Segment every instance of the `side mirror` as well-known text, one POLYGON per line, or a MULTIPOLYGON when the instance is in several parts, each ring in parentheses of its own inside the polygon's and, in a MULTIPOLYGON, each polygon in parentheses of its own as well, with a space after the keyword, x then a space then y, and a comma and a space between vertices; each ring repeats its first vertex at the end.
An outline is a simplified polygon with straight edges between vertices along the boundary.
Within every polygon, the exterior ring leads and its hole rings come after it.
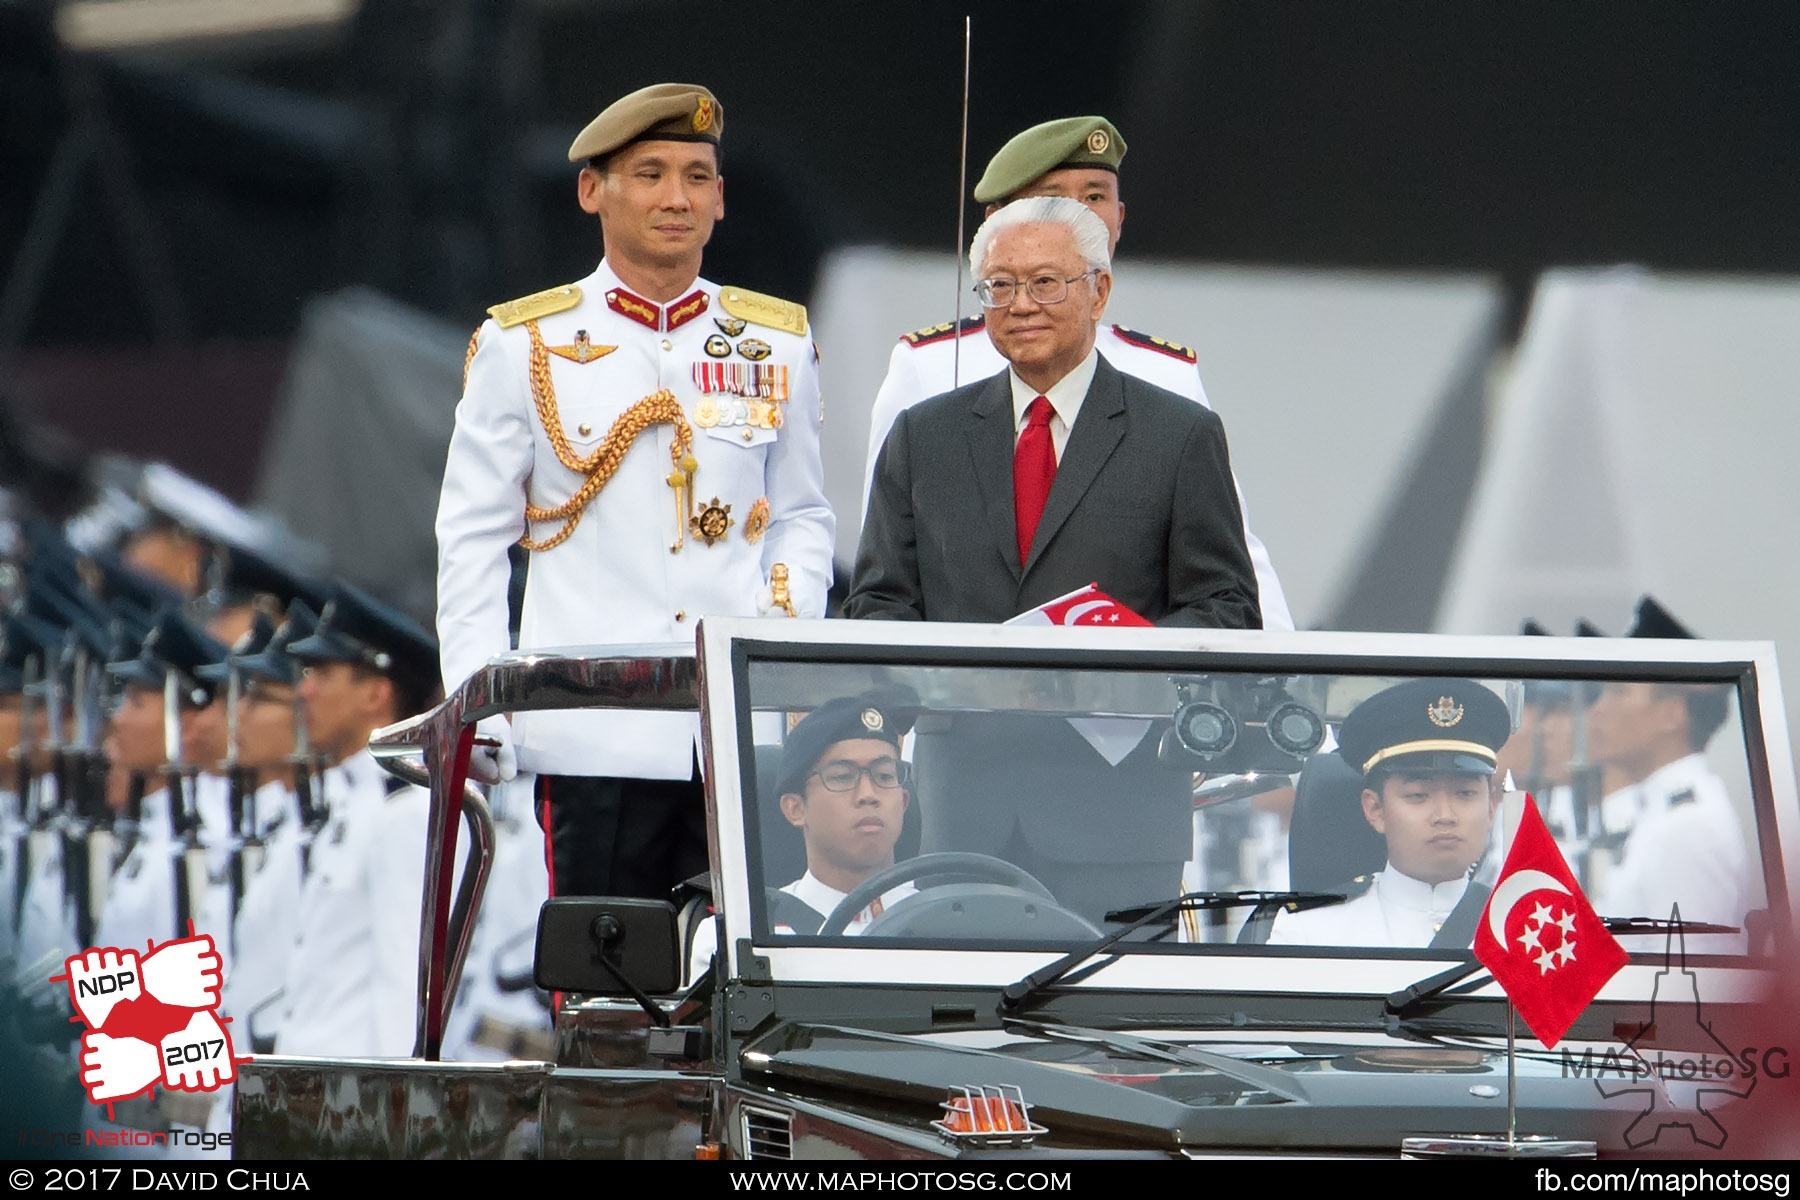
POLYGON ((674 907, 668 901, 630 898, 565 897, 547 900, 540 909, 533 968, 535 986, 545 990, 637 999, 641 1005, 649 995, 672 995, 679 987, 681 964, 674 907))

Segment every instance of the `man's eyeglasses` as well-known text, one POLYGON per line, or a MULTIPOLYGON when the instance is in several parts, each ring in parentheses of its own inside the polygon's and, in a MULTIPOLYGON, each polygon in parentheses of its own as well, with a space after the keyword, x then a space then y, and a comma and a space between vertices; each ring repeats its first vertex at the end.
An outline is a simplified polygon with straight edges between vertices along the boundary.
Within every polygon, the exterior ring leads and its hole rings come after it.
POLYGON ((891 790, 902 786, 904 778, 903 765, 893 758, 883 758, 864 766, 843 760, 834 761, 812 772, 827 790, 840 793, 853 791, 865 773, 874 787, 885 790, 891 790))
MULTIPOLYGON (((1022 282, 1024 292, 1036 303, 1046 305, 1059 303, 1067 298, 1069 284, 1097 273, 1091 269, 1075 276, 1065 277, 1055 274, 1042 274, 1033 276, 1022 282)), ((976 282, 974 289, 983 306, 990 308, 1005 308, 1013 304, 1021 286, 1021 281, 1003 278, 988 278, 976 282)))

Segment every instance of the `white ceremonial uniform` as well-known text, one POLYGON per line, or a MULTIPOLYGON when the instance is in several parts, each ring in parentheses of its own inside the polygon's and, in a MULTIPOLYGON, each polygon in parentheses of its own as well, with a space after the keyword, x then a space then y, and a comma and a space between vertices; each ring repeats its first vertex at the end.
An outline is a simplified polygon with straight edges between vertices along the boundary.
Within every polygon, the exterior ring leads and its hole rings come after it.
POLYGON ((542 834, 531 812, 535 777, 521 776, 491 789, 489 801, 495 822, 495 854, 457 996, 444 1033, 443 1057, 453 1060, 492 1060, 539 1055, 553 1033, 551 1016, 533 985, 509 991, 501 986, 502 975, 530 973, 539 910, 548 896, 548 874, 542 834))
POLYGON ((428 799, 425 789, 409 786, 387 793, 387 775, 366 748, 325 774, 323 788, 332 816, 312 842, 309 868, 300 899, 297 930, 288 960, 276 1053, 343 1057, 407 1057, 413 1052, 417 1020, 418 960, 423 899, 428 799))
POLYGON ((18 913, 26 830, 17 795, 11 791, 0 790, 0 969, 9 978, 16 958, 18 913))
POLYGON ((265 784, 253 794, 257 835, 263 844, 261 865, 246 873, 244 892, 234 925, 235 957, 223 987, 224 1011, 235 1020, 234 1034, 245 1043, 238 1050, 250 1054, 259 1040, 266 1047, 279 1026, 281 992, 285 982, 287 964, 298 930, 298 916, 302 885, 302 833, 296 798, 291 787, 280 781, 265 784))
MULTIPOLYGON (((21 988, 33 990, 67 985, 48 985, 48 975, 60 973, 67 958, 85 949, 77 944, 74 908, 66 894, 63 866, 63 837, 54 822, 46 828, 28 831, 20 869, 26 873, 25 890, 20 904, 16 950, 15 980, 21 988)), ((31 786, 37 797, 40 812, 55 805, 55 781, 45 776, 33 780, 31 786)))
POLYGON ((1426 948, 1469 887, 1467 877, 1433 885, 1408 876, 1388 865, 1376 874, 1369 890, 1346 902, 1295 913, 1277 913, 1267 943, 1286 945, 1351 946, 1378 948, 1426 948))
MULTIPOLYGON (((674 427, 651 424, 633 443, 563 544, 532 553, 520 627, 521 648, 691 641, 702 614, 756 615, 773 563, 786 563, 797 616, 822 617, 832 572, 835 520, 823 492, 817 364, 811 337, 747 319, 740 291, 697 278, 687 295, 661 306, 632 295, 605 263, 578 284, 580 302, 538 318, 561 434, 577 459, 594 455, 616 420, 638 402, 665 389, 677 399, 692 430, 692 514, 669 484, 674 427), (686 525, 716 498, 733 522, 712 545, 686 525), (765 388, 782 403, 738 395, 765 388)), ((533 402, 530 321, 505 326, 490 318, 480 329, 449 448, 436 524, 439 553, 437 627, 445 686, 455 687, 492 656, 509 650, 507 549, 526 533, 525 502, 547 509, 568 502, 586 478, 561 462, 533 402)), ((517 713, 513 726, 520 772, 661 779, 690 779, 699 723, 693 714, 589 710, 517 713)), ((539 542, 557 533, 562 523, 545 520, 528 531, 539 542)))
MULTIPOLYGON (((1749 862, 1744 831, 1723 782, 1714 774, 1702 753, 1694 753, 1661 767, 1639 783, 1610 794, 1602 801, 1602 818, 1607 831, 1629 830, 1617 865, 1608 870, 1593 903, 1602 916, 1668 918, 1677 903, 1683 920, 1712 922, 1742 928, 1749 908, 1749 862)), ((1741 935, 1687 938, 1687 950, 1698 953, 1730 952, 1746 945, 1741 935)), ((1651 953, 1663 951, 1667 939, 1660 935, 1620 938, 1628 951, 1651 953)))
MULTIPOLYGON (((822 917, 828 917, 848 894, 826 885, 809 871, 799 879, 781 888, 782 892, 797 898, 822 917)), ((843 931, 846 936, 860 935, 875 917, 887 908, 918 892, 916 885, 908 882, 886 891, 873 903, 854 916, 843 931)), ((716 946, 715 916, 707 919, 694 938, 689 960, 689 981, 695 979, 709 968, 716 946)), ((776 932, 793 933, 792 928, 777 924, 776 932)))
MULTIPOLYGON (((864 517, 878 455, 898 414, 921 401, 998 373, 1008 365, 987 335, 981 318, 966 318, 960 335, 952 337, 948 325, 902 337, 891 353, 889 367, 871 408, 869 441, 861 497, 864 517)), ((1096 347, 1116 369, 1210 407, 1198 371, 1189 351, 1108 322, 1097 328, 1096 347)), ((1266 547, 1249 528, 1248 507, 1238 486, 1239 505, 1244 514, 1246 540, 1257 583, 1264 630, 1292 630, 1295 625, 1266 547)))

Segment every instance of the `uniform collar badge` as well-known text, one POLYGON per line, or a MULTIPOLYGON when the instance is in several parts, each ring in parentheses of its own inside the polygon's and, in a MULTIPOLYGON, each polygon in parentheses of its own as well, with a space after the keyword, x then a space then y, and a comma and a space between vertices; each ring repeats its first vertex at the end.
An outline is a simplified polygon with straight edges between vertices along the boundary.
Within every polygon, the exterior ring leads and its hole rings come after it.
POLYGON ((577 330, 573 342, 565 345, 545 347, 549 353, 579 364, 591 362, 610 354, 616 350, 616 346, 595 344, 591 342, 587 330, 577 330))
POLYGON ((661 311, 660 307, 621 288, 611 288, 605 294, 604 299, 609 309, 653 330, 661 328, 661 311))
POLYGON ((669 305, 666 310, 666 329, 672 331, 701 315, 707 310, 710 304, 710 297, 702 290, 695 291, 669 305))

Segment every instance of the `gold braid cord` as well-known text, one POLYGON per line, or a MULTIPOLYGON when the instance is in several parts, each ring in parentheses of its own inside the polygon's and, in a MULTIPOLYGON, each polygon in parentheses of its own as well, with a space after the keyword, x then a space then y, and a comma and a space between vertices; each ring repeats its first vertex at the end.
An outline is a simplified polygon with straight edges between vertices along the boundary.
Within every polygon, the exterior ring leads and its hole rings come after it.
POLYGON ((525 322, 530 341, 528 371, 536 411, 560 463, 586 478, 571 499, 551 509, 526 504, 525 515, 529 521, 564 521, 563 526, 547 539, 536 542, 527 533, 518 543, 531 552, 551 549, 570 537, 587 506, 615 472, 636 437, 652 424, 669 424, 676 430, 669 454, 678 471, 691 447, 692 431, 677 398, 665 388, 637 402, 617 418, 593 454, 586 458, 576 458, 564 435, 553 390, 546 347, 536 321, 525 322))
POLYGON ((466 351, 462 377, 463 388, 466 392, 469 372, 472 361, 477 351, 480 334, 479 327, 472 335, 466 351))

